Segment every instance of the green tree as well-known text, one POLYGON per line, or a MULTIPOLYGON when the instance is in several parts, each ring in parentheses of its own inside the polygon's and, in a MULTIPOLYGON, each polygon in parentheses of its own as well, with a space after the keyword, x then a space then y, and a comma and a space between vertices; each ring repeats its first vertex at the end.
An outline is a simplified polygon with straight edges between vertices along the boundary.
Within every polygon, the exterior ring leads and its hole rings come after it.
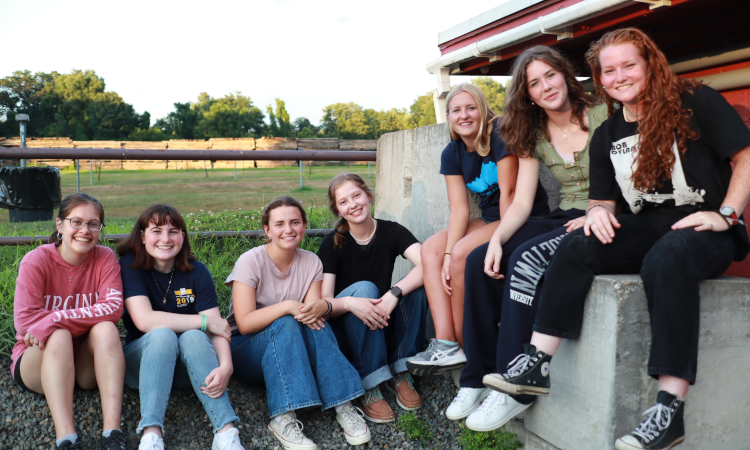
POLYGON ((304 138, 308 138, 315 137, 319 132, 321 128, 312 124, 309 119, 305 117, 301 117, 296 119, 292 124, 292 131, 296 137, 304 138))
POLYGON ((137 128, 133 131, 127 136, 127 140, 132 141, 159 141, 168 140, 172 137, 164 132, 162 129, 157 126, 152 127, 147 129, 137 128))
POLYGON ((201 138, 226 137, 251 137, 260 135, 266 128, 263 114, 258 108, 254 106, 250 98, 238 92, 219 99, 213 99, 205 93, 199 94, 199 100, 193 107, 203 114, 196 126, 196 137, 201 138))
POLYGON ((393 109, 376 112, 373 110, 376 127, 376 132, 372 138, 376 139, 386 133, 413 128, 411 125, 411 115, 404 109, 391 108, 393 109))
POLYGON ((5 116, 6 122, 0 122, 0 136, 14 136, 19 134, 19 126, 15 121, 15 114, 24 113, 30 115, 30 120, 27 126, 28 135, 40 135, 39 130, 42 123, 39 106, 42 100, 45 85, 53 83, 55 77, 60 75, 56 72, 47 73, 41 72, 33 73, 27 70, 14 72, 11 76, 0 79, 0 117, 5 116))
POLYGON ((484 94, 491 109, 498 114, 502 114, 505 101, 506 91, 505 86, 497 82, 490 77, 478 77, 471 80, 471 83, 478 87, 484 94))
POLYGON ((437 123, 433 97, 433 92, 431 91, 423 95, 417 97, 410 107, 410 128, 415 128, 435 124, 437 123))
POLYGON ((164 118, 156 121, 156 127, 162 130, 167 139, 195 139, 195 129, 202 114, 197 110, 192 108, 190 103, 178 103, 174 103, 175 111, 171 112, 164 118))
POLYGON ((336 103, 328 106, 323 109, 324 114, 320 122, 323 130, 326 135, 333 136, 337 136, 344 139, 373 139, 375 132, 372 116, 365 113, 365 110, 360 106, 352 102, 348 103, 336 103))

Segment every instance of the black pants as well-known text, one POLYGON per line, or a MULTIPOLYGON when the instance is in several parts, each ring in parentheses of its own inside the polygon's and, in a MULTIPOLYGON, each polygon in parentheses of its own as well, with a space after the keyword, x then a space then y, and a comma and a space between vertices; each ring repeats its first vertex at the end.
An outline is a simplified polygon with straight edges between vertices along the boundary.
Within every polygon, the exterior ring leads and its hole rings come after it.
MULTIPOLYGON (((462 372, 460 383, 462 387, 483 388, 482 377, 489 373, 504 372, 509 362, 523 351, 523 343, 529 343, 538 305, 539 286, 545 270, 563 237, 567 234, 563 224, 582 215, 584 211, 575 209, 563 211, 558 209, 542 219, 529 221, 504 245, 500 272, 506 275, 506 279, 495 280, 483 273, 484 260, 489 243, 479 247, 467 257, 465 277, 464 329, 463 334, 467 363, 462 372)), ((513 396, 517 401, 528 404, 533 400, 533 396, 513 396)))
POLYGON ((576 339, 580 334, 585 298, 596 274, 639 274, 644 283, 651 323, 652 343, 647 372, 656 379, 660 375, 671 375, 695 383, 699 332, 699 282, 722 274, 732 262, 735 244, 729 232, 696 231, 692 229, 671 230, 671 226, 686 214, 667 208, 652 208, 635 215, 618 216, 621 226, 611 244, 602 244, 595 236, 586 237, 580 229, 561 242, 558 252, 547 271, 534 331, 569 339, 576 339))

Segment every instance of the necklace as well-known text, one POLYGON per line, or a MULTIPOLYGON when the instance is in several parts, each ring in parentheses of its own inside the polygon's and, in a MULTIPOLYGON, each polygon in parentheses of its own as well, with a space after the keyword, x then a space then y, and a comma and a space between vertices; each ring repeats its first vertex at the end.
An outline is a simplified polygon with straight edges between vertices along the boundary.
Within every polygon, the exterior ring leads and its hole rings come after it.
POLYGON ((83 263, 79 264, 78 268, 75 273, 71 276, 69 276, 69 281, 72 282, 72 281, 75 277, 79 273, 86 262, 85 260, 83 263))
POLYGON ((363 239, 359 239, 354 236, 351 232, 351 230, 349 230, 349 232, 353 239, 358 242, 362 242, 369 241, 374 235, 376 231, 377 227, 377 221, 374 221, 375 225, 374 229, 371 235, 367 238, 363 239))
POLYGON ((632 113, 623 106, 623 108, 627 114, 635 118, 636 118, 642 114, 642 112, 637 113, 637 114, 632 113))
POLYGON ((562 133, 563 133, 563 138, 566 139, 568 138, 568 132, 571 128, 573 124, 573 122, 572 121, 566 131, 562 132, 564 131, 561 129, 551 121, 547 121, 551 124, 556 128, 562 133))
MULTIPOLYGON (((168 294, 171 284, 174 272, 174 265, 171 273, 169 282, 165 292, 163 296, 163 304, 166 304, 167 302, 166 298, 168 294)), ((152 270, 152 276, 153 276, 160 294, 161 294, 161 289, 158 281, 155 276, 155 274, 152 270)))

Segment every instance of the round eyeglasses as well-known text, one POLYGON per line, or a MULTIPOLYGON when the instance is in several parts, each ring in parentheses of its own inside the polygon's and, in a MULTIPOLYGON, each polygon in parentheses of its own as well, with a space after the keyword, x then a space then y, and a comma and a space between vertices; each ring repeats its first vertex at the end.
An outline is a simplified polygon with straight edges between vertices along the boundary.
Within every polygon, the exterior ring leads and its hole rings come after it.
POLYGON ((101 231, 104 225, 101 221, 95 220, 87 222, 80 218, 72 217, 74 218, 65 218, 62 220, 69 220, 71 226, 75 229, 81 229, 85 226, 88 226, 89 230, 93 232, 101 231))

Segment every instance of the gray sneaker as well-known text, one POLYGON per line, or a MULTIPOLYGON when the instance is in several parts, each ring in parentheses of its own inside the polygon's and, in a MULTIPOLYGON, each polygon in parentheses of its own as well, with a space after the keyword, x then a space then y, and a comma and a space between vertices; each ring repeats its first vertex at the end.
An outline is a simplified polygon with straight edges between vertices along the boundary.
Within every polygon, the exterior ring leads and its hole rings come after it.
POLYGON ((412 375, 419 376, 424 376, 440 372, 462 368, 466 364, 467 360, 464 352, 458 344, 452 345, 445 344, 433 338, 426 350, 415 355, 407 359, 406 364, 408 370, 412 375))

